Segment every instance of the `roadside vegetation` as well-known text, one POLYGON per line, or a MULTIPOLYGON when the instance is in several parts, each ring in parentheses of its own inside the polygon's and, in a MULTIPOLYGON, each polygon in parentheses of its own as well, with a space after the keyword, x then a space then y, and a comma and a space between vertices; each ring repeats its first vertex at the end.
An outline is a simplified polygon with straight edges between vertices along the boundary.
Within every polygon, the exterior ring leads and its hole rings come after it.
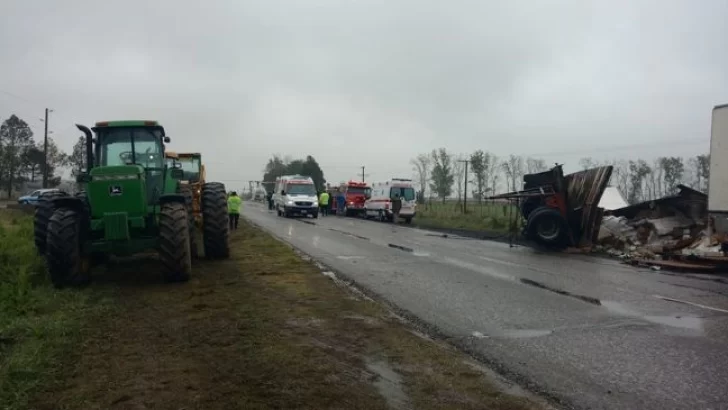
POLYGON ((448 201, 444 203, 437 201, 431 201, 417 206, 417 217, 413 220, 416 226, 424 228, 447 229, 471 231, 476 231, 486 233, 506 233, 521 226, 522 219, 516 207, 508 204, 499 204, 485 201, 481 203, 468 201, 467 208, 463 210, 463 204, 455 201, 448 201))
POLYGON ((43 261, 36 253, 32 239, 32 217, 19 211, 0 209, 0 409, 28 409, 28 398, 43 386, 54 382, 59 376, 58 371, 65 356, 79 345, 81 328, 107 305, 102 295, 94 295, 85 291, 58 292, 51 287, 44 274, 45 269, 43 261))
POLYGON ((138 408, 144 407, 225 409, 232 408, 329 408, 380 409, 399 407, 426 409, 534 409, 541 405, 524 397, 511 395, 462 353, 417 334, 384 307, 324 275, 319 268, 276 239, 243 221, 232 237, 232 254, 230 260, 196 262, 194 278, 186 284, 172 285, 162 282, 157 259, 147 254, 128 260, 114 260, 108 267, 99 269, 89 289, 54 291, 42 277, 43 265, 33 252, 30 217, 3 210, 1 231, 2 293, 0 409, 41 409, 138 408))

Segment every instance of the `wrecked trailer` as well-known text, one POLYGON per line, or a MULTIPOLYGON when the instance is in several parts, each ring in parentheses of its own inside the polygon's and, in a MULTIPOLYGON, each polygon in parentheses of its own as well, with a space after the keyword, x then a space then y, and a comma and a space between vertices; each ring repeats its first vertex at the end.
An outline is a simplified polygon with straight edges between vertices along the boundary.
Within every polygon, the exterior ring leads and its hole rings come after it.
POLYGON ((596 241, 604 210, 598 206, 602 196, 607 186, 613 170, 612 166, 598 167, 566 175, 563 174, 562 165, 558 164, 549 171, 523 175, 523 190, 489 197, 489 199, 506 199, 517 202, 522 218, 526 221, 522 233, 526 238, 549 247, 562 249, 568 247, 589 247, 596 241))

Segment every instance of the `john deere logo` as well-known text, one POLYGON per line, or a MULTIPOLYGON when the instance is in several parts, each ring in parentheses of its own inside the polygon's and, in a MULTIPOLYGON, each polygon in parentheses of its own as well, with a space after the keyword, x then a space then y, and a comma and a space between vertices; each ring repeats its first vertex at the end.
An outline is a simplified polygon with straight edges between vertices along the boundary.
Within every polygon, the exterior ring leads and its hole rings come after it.
POLYGON ((109 186, 109 195, 112 196, 118 196, 122 195, 122 187, 120 186, 109 186))

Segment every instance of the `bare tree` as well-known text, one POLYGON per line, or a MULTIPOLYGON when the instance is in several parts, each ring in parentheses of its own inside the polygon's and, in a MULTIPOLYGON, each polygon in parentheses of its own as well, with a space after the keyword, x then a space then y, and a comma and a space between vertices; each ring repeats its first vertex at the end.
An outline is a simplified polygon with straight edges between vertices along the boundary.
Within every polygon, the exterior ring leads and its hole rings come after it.
POLYGON ((643 192, 643 187, 645 179, 652 171, 648 164, 643 160, 639 160, 635 161, 629 161, 629 184, 628 203, 634 204, 644 199, 643 192))
POLYGON ((629 162, 625 160, 611 160, 605 162, 605 165, 609 165, 613 167, 613 173, 610 181, 612 185, 616 187, 622 195, 622 196, 626 198, 629 191, 629 180, 630 176, 629 167, 629 162))
POLYGON ((502 165, 506 178, 507 185, 510 187, 511 191, 517 191, 522 184, 522 177, 524 173, 523 168, 523 158, 519 156, 511 154, 506 161, 503 162, 502 165))
POLYGON ((543 159, 534 158, 528 157, 526 160, 526 172, 529 174, 542 172, 548 170, 548 167, 543 159))
POLYGON ((420 203, 424 203, 426 196, 426 191, 429 181, 432 163, 432 157, 427 154, 420 154, 410 162, 413 166, 413 171, 415 172, 419 187, 418 199, 420 203))
POLYGON ((488 184, 490 188, 490 193, 494 195, 497 191, 500 180, 502 168, 500 159, 496 155, 491 154, 489 163, 487 169, 487 176, 488 184))
POLYGON ((582 170, 585 170, 597 167, 599 166, 598 162, 593 159, 594 158, 588 157, 584 157, 579 160, 579 165, 582 170))
POLYGON ((468 158, 463 155, 456 155, 453 159, 452 168, 452 172, 454 177, 455 187, 455 192, 457 196, 458 200, 458 205, 460 205, 462 197, 465 178, 466 178, 465 171, 465 163, 462 161, 468 158))
POLYGON ((677 185, 682 182, 684 173, 684 165, 682 157, 665 157, 660 160, 661 167, 664 173, 664 183, 666 193, 673 194, 677 192, 677 185))
POLYGON ((709 177, 709 155, 697 155, 697 156, 690 158, 688 162, 692 175, 692 179, 690 184, 692 188, 703 192, 707 192, 707 185, 709 177))
POLYGON ((451 194, 454 180, 452 155, 444 148, 440 148, 440 149, 432 151, 431 156, 433 164, 430 181, 431 179, 430 187, 444 203, 445 199, 451 194))
POLYGON ((475 177, 474 182, 473 196, 478 198, 478 202, 481 202, 487 191, 491 191, 492 187, 490 185, 492 169, 495 156, 488 152, 477 150, 471 155, 470 160, 471 169, 474 176, 475 177))

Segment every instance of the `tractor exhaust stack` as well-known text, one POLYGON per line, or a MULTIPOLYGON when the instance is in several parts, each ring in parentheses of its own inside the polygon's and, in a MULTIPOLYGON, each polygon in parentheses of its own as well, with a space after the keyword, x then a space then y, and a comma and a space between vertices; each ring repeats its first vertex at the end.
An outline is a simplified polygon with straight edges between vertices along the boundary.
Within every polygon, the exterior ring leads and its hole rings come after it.
POLYGON ((93 139, 92 134, 90 129, 84 125, 76 124, 76 127, 85 134, 86 140, 86 150, 87 168, 86 172, 89 173, 93 166, 93 139))

